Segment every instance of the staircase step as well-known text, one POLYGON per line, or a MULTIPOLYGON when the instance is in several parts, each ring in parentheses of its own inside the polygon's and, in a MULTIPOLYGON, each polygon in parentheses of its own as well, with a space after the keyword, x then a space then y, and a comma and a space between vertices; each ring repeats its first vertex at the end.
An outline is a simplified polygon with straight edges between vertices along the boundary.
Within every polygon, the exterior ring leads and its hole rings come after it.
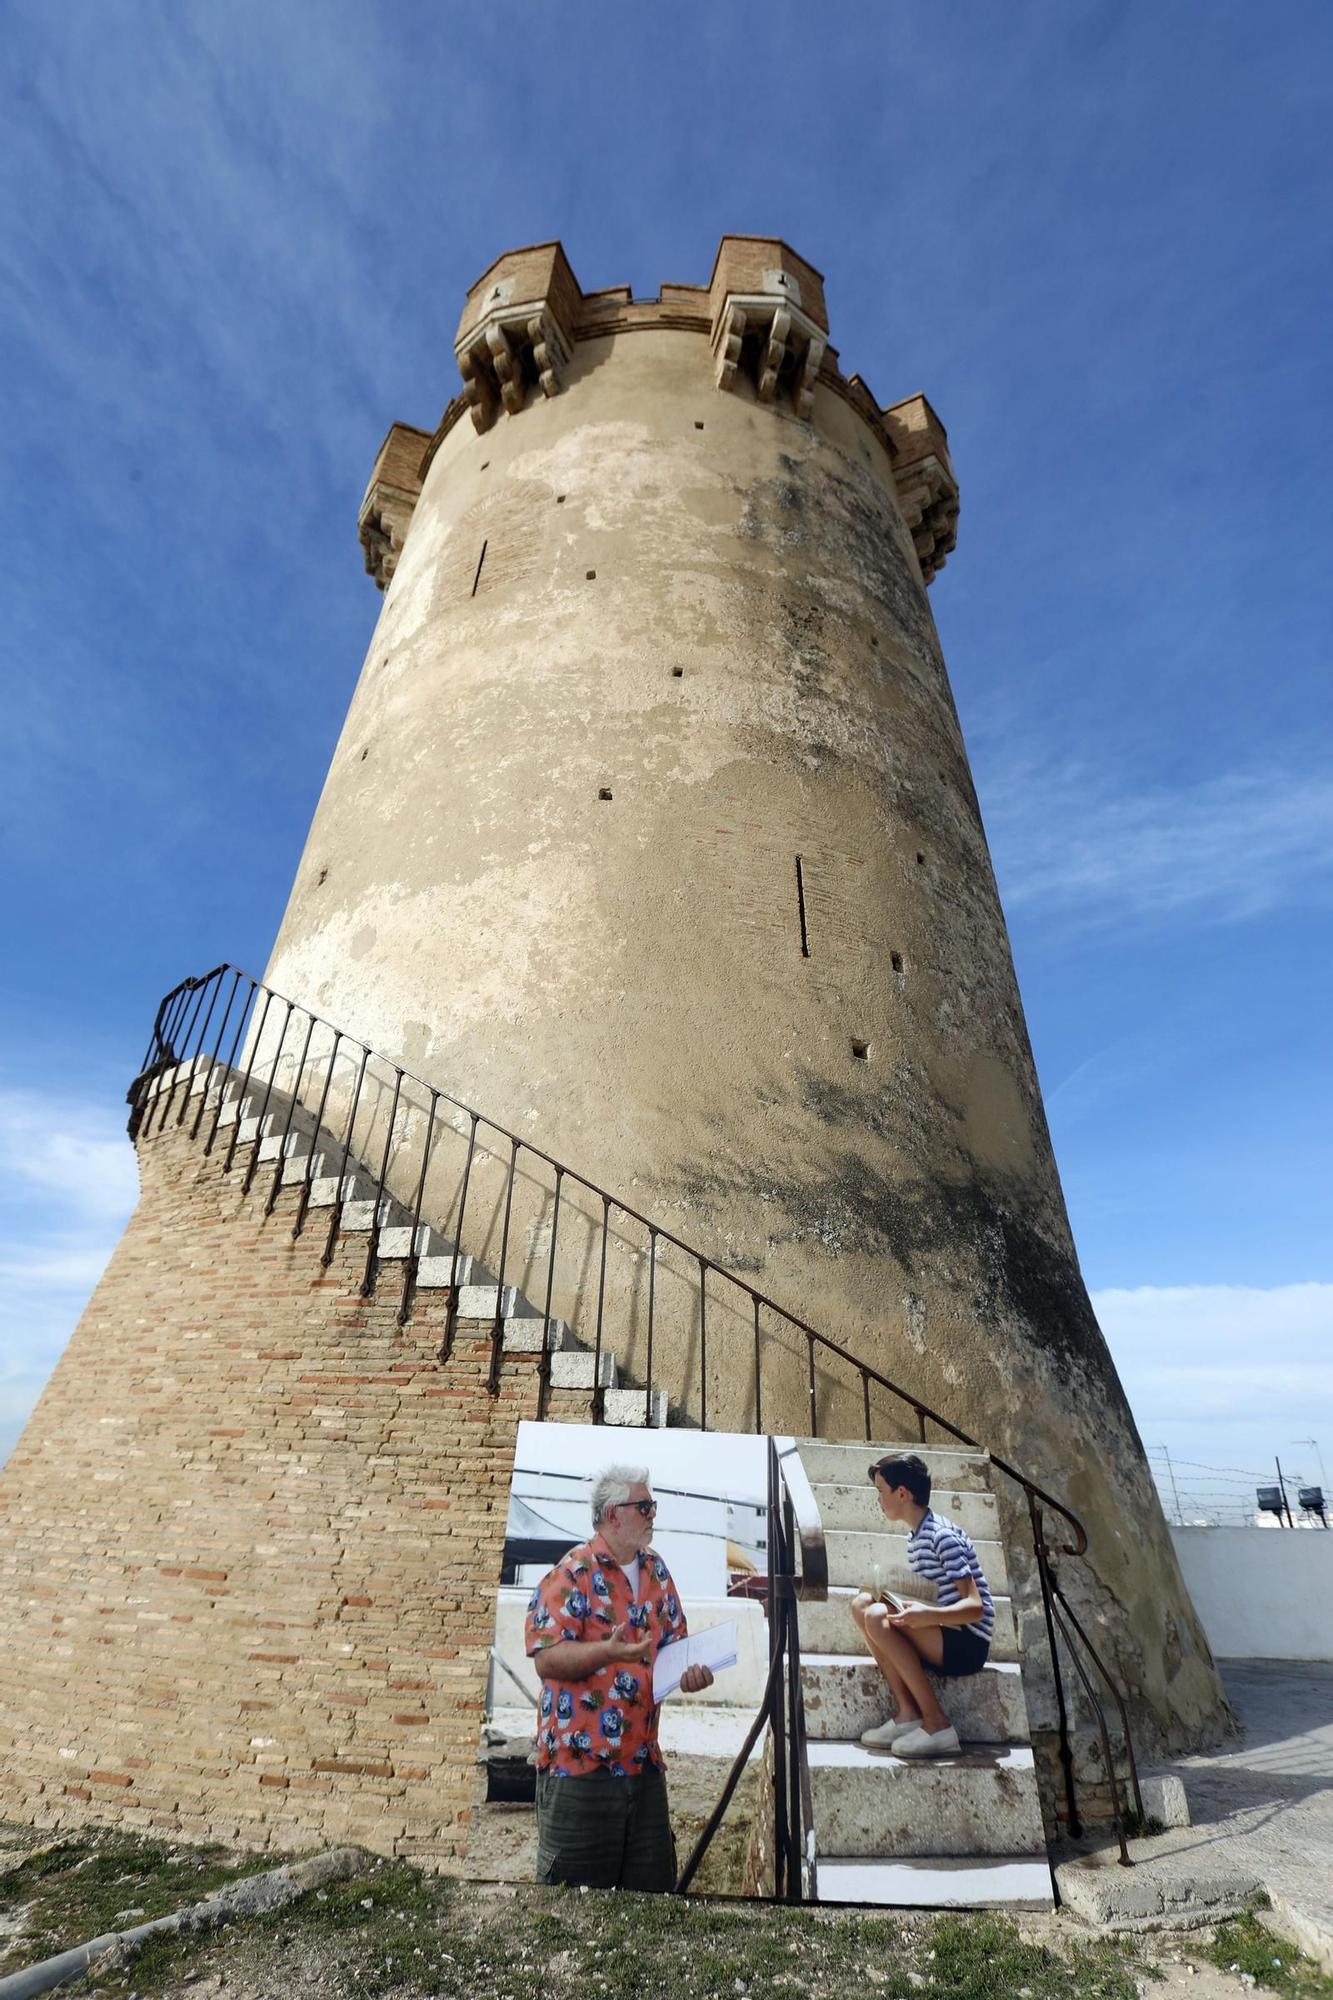
POLYGON ((595 1379, 594 1363, 599 1359, 592 1350, 570 1349, 552 1354, 550 1365, 550 1384, 552 1388, 590 1391, 597 1385, 608 1391, 615 1389, 617 1384, 617 1370, 614 1356, 604 1351, 600 1357, 599 1379, 595 1379))
POLYGON ((469 1282, 460 1286, 456 1315, 461 1319, 494 1320, 498 1309, 507 1317, 539 1317, 536 1307, 516 1287, 508 1286, 503 1287, 503 1304, 497 1307, 500 1289, 491 1277, 489 1282, 469 1282))
POLYGON ((1000 1908, 1022 1910, 1050 1909, 1055 1904, 1048 1861, 1020 1855, 976 1857, 931 1857, 897 1860, 858 1859, 817 1855, 818 1902, 906 1908, 1000 1908))
POLYGON ((653 1391, 650 1404, 642 1388, 617 1387, 606 1392, 603 1407, 603 1420, 606 1425, 630 1427, 664 1427, 667 1421, 668 1401, 665 1392, 653 1391), (645 1412, 646 1402, 648 1406, 647 1416, 645 1412))
POLYGON ((262 1118, 261 1129, 264 1137, 281 1136, 286 1132, 289 1137, 298 1135, 305 1150, 309 1150, 309 1143, 314 1127, 314 1116, 303 1106, 298 1104, 289 1111, 285 1099, 280 1108, 266 1110, 262 1118))
POLYGON ((260 1161, 275 1161, 281 1154, 287 1161, 298 1163, 303 1172, 310 1149, 310 1135, 294 1128, 284 1136, 280 1126, 278 1131, 259 1140, 258 1157, 260 1161))
MULTIPOLYGON (((893 1707, 883 1677, 872 1658, 802 1652, 801 1679, 808 1734, 813 1741, 856 1741, 864 1730, 881 1725, 893 1707)), ((955 1678, 931 1677, 939 1698, 964 1743, 1026 1743, 1029 1739, 1028 1721, 1018 1664, 989 1661, 978 1674, 955 1678)))
MULTIPOLYGON (((381 1259, 405 1258, 411 1254, 413 1232, 410 1223, 384 1228, 381 1233, 378 1249, 381 1259)), ((428 1225, 420 1223, 416 1229, 415 1248, 419 1258, 440 1256, 450 1252, 452 1246, 440 1233, 428 1225)))
POLYGON ((868 1484, 869 1463, 893 1452, 921 1457, 929 1469, 933 1483, 952 1492, 990 1490, 992 1483, 992 1469, 988 1455, 957 1448, 923 1445, 915 1441, 861 1444, 833 1443, 817 1439, 796 1439, 800 1457, 811 1483, 868 1484))
MULTIPOLYGON (((831 1586, 826 1600, 799 1600, 798 1605, 798 1627, 802 1651, 816 1654, 869 1657, 868 1648, 852 1621, 849 1607, 856 1590, 849 1586, 831 1586)), ((995 1599, 995 1627, 991 1643, 990 1662, 1012 1662, 1018 1658, 1011 1599, 998 1595, 995 1599)))
MULTIPOLYGON (((540 1353, 542 1348, 543 1320, 540 1315, 531 1314, 505 1319, 503 1323, 503 1347, 506 1352, 523 1353, 540 1353)), ((548 1327, 546 1344, 551 1350, 562 1351, 576 1346, 573 1335, 565 1322, 553 1317, 548 1327)), ((607 1422, 613 1421, 608 1414, 607 1422)))
MULTIPOLYGON (((865 1480, 859 1485, 812 1483, 812 1489, 824 1530, 856 1530, 893 1534, 905 1538, 910 1533, 905 1523, 893 1523, 882 1513, 876 1490, 865 1480)), ((938 1514, 951 1518, 974 1542, 999 1540, 1000 1532, 997 1503, 993 1492, 952 1492, 943 1488, 932 1491, 931 1507, 938 1514)))
MULTIPOLYGON (((344 1153, 341 1144, 328 1145, 326 1136, 321 1142, 314 1159, 313 1174, 315 1178, 322 1178, 336 1175, 344 1163, 344 1153)), ((346 1172, 359 1172, 372 1188, 377 1184, 371 1178, 370 1171, 358 1158, 355 1153, 349 1151, 346 1157, 346 1172)))
POLYGON ((243 1091, 239 1080, 232 1080, 223 1086, 219 1125, 224 1128, 236 1124, 238 1120, 246 1121, 257 1118, 263 1095, 262 1087, 249 1086, 243 1091))
MULTIPOLYGON (((829 1583, 867 1588, 877 1565, 881 1584, 906 1597, 934 1597, 923 1579, 915 1577, 906 1560, 906 1537, 890 1533, 831 1530, 825 1533, 829 1583)), ((976 1553, 992 1593, 1008 1595, 1008 1572, 1002 1543, 992 1540, 976 1540, 976 1553)))
POLYGON ((369 1232, 374 1224, 377 1212, 381 1226, 401 1221, 402 1211, 400 1206, 392 1197, 384 1196, 376 1203, 373 1186, 368 1198, 345 1201, 341 1226, 345 1233, 369 1232))
POLYGON ((338 1199, 340 1190, 345 1205, 374 1195, 374 1186, 368 1179, 350 1171, 340 1182, 336 1174, 316 1177, 310 1183, 308 1206, 318 1208, 333 1206, 338 1199))
MULTIPOLYGON (((491 1275, 472 1258, 463 1252, 455 1256, 453 1247, 446 1242, 440 1253, 421 1257, 418 1264, 416 1283, 419 1288, 430 1289, 456 1285, 460 1292, 459 1317, 475 1318, 483 1315, 462 1311, 461 1299, 463 1291, 485 1281, 491 1275)), ((493 1306, 489 1317, 494 1318, 493 1306)))
POLYGON ((1045 1857, 1045 1843, 1031 1748, 1024 1746, 969 1747, 954 1757, 911 1760, 848 1743, 811 1741, 808 1746, 816 1848, 841 1858, 893 1858, 976 1855, 1045 1857))

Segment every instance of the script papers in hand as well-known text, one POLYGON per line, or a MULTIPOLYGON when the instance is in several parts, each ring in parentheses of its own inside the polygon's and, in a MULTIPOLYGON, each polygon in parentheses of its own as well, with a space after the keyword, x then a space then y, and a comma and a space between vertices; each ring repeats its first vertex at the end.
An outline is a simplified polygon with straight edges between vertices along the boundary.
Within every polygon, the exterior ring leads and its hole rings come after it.
POLYGON ((676 1691, 685 1672, 692 1666, 705 1666, 715 1673, 738 1664, 737 1629, 734 1621, 728 1621, 667 1645, 656 1654, 653 1671, 653 1692, 655 1701, 660 1702, 668 1695, 676 1691))

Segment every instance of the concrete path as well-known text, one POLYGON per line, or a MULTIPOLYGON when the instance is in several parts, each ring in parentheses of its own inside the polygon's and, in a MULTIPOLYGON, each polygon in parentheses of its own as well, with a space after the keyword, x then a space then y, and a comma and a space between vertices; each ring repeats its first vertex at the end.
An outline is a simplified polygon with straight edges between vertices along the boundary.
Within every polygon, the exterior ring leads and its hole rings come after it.
POLYGON ((1221 1661, 1225 1688, 1245 1732, 1241 1745, 1221 1754, 1181 1761, 1175 1768, 1185 1782, 1194 1825, 1181 1833, 1212 1841, 1256 1870, 1278 1908, 1297 1921, 1303 1916, 1321 1937, 1323 1961, 1333 1970, 1333 1662, 1221 1661))
POLYGON ((1217 1753, 1186 1758, 1162 1767, 1183 1779, 1193 1824, 1131 1845, 1137 1865, 1133 1872, 1109 1866, 1110 1852, 1063 1863, 1059 1879, 1071 1909, 1095 1921, 1152 1922, 1151 1902, 1161 1900, 1161 1920, 1244 1894, 1245 1884, 1267 1890, 1283 1926, 1304 1949, 1333 1971, 1333 1664, 1222 1660, 1218 1666, 1243 1733, 1234 1744, 1217 1753))

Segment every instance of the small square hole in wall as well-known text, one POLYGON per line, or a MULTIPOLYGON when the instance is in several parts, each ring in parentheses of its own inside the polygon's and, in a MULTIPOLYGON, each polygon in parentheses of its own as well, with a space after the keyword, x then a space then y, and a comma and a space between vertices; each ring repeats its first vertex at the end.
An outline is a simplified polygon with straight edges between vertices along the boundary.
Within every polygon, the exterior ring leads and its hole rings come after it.
POLYGON ((851 1041, 851 1050, 853 1057, 859 1060, 868 1060, 870 1046, 868 1041, 853 1037, 851 1041))
POLYGON ((678 678, 683 677, 683 667, 679 666, 674 666, 671 670, 672 677, 678 678))
POLYGON ((586 580, 595 580, 597 574, 595 569, 591 569, 586 572, 586 580))
POLYGON ((611 802, 613 798, 612 790, 608 787, 600 787, 598 793, 598 801, 611 802))
POLYGON ((695 420, 694 425, 694 429, 701 431, 705 428, 704 420, 695 420))
POLYGON ((903 970, 903 960, 901 952, 894 950, 890 953, 892 970, 896 973, 901 974, 903 970))
POLYGON ((560 494, 556 496, 556 504, 565 504, 566 498, 566 494, 560 494))
POLYGON ((925 864, 926 857, 923 852, 917 852, 916 857, 916 864, 922 866, 925 864))

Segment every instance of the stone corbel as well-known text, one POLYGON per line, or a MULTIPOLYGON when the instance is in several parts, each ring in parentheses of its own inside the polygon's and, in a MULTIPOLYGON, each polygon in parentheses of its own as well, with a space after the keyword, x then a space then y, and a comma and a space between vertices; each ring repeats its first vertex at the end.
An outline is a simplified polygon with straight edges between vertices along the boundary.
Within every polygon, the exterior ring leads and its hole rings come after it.
POLYGON ((727 390, 732 388, 741 358, 743 339, 747 326, 747 317, 743 308, 730 303, 720 322, 715 345, 715 382, 718 389, 727 390))
POLYGON ((491 312, 462 339, 455 350, 474 429, 483 433, 494 421, 500 405, 511 415, 522 409, 530 379, 534 378, 543 395, 550 398, 560 391, 570 352, 570 342, 544 301, 536 300, 517 305, 504 304, 491 312))
POLYGON ((416 495, 380 486, 374 488, 364 504, 359 520, 359 538, 364 552, 366 572, 374 578, 379 589, 385 591, 393 578, 415 507, 416 495))
POLYGON ((756 395, 763 402, 775 401, 786 369, 796 415, 806 421, 812 411, 814 386, 828 341, 824 332, 787 297, 763 294, 726 297, 714 333, 715 378, 718 389, 733 389, 747 333, 757 335, 762 344, 755 376, 756 395), (795 362, 794 375, 788 364, 795 362))
POLYGON ((782 366, 787 357, 792 324, 790 311, 781 306, 773 315, 769 326, 767 345, 760 364, 757 383, 757 393, 761 401, 770 402, 775 395, 782 366))
POLYGON ((409 530, 422 484, 421 466, 424 451, 430 441, 429 434, 409 425, 394 423, 380 449, 358 514, 358 531, 365 558, 365 568, 383 591, 391 582, 409 530))
POLYGON ((893 475, 900 512, 912 538, 925 583, 929 584, 956 546, 959 511, 959 486, 953 471, 944 428, 925 397, 917 395, 885 408, 881 414, 894 448, 893 475))
POLYGON ((929 585, 956 545, 959 510, 959 489, 950 471, 933 455, 896 470, 895 481, 900 509, 912 538, 925 582, 929 585))

